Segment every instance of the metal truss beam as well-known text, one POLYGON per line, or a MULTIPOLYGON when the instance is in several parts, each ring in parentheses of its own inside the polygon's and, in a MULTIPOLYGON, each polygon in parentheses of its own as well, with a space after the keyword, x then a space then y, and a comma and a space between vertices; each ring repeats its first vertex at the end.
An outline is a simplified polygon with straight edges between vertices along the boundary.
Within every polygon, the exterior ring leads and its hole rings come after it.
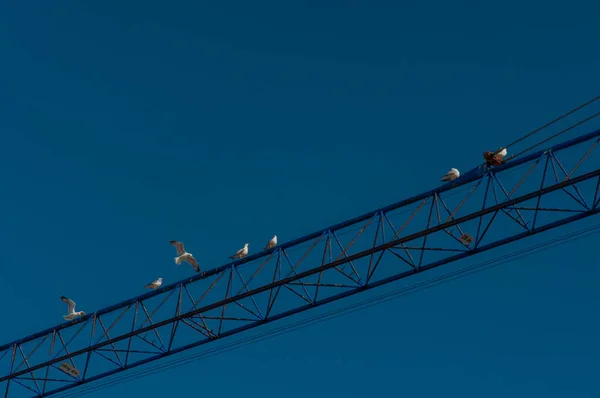
POLYGON ((600 154, 597 148, 600 138, 600 130, 494 168, 482 165, 466 173, 458 179, 433 190, 237 261, 222 266, 88 315, 80 319, 62 324, 0 347, 0 389, 6 396, 49 396, 229 336, 401 279, 600 213, 600 154))

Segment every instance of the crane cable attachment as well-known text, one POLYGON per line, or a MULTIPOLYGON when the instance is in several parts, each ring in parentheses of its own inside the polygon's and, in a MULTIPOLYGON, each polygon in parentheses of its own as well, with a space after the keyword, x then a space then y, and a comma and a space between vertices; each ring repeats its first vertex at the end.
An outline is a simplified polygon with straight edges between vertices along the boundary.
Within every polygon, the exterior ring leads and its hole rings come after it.
POLYGON ((498 166, 546 142, 590 120, 595 117, 600 115, 600 112, 597 113, 563 130, 556 134, 538 143, 515 155, 513 155, 506 159, 504 159, 507 153, 507 148, 511 147, 525 139, 557 122, 574 113, 600 99, 600 95, 594 98, 553 120, 523 136, 508 145, 504 146, 493 152, 489 151, 484 152, 483 156, 488 166, 498 166))

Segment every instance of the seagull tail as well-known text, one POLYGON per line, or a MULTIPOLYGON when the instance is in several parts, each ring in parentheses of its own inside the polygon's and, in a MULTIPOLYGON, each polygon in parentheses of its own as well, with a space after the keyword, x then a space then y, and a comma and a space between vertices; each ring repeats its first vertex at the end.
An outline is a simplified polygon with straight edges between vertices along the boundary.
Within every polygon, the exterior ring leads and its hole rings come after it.
POLYGON ((175 263, 179 265, 180 263, 181 265, 181 258, 179 257, 175 257, 174 259, 175 263))
POLYGON ((443 176, 441 179, 441 181, 448 181, 449 179, 449 177, 447 176, 443 176))

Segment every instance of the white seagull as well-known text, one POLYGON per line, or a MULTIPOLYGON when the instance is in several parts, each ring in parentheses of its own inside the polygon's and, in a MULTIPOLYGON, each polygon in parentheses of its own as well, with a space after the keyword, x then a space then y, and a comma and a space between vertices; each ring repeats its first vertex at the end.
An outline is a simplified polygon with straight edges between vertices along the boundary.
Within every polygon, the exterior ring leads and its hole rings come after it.
POLYGON ((264 249, 265 250, 271 249, 277 245, 277 237, 275 234, 274 237, 269 241, 264 249))
POLYGON ((248 255, 248 248, 249 244, 247 243, 246 243, 243 248, 239 250, 232 256, 229 258, 234 259, 238 258, 241 259, 248 255))
POLYGON ((170 244, 176 247, 177 252, 178 256, 174 258, 176 264, 181 264, 182 260, 187 262, 193 266, 196 272, 199 272, 200 270, 198 263, 191 253, 186 252, 183 243, 178 241, 170 240, 170 244))
POLYGON ((460 172, 455 168, 451 168, 450 171, 445 174, 441 179, 441 181, 452 181, 460 177, 460 172))
POLYGON ((161 277, 156 280, 145 286, 145 288, 147 288, 155 290, 162 285, 163 279, 162 277, 161 277))
POLYGON ((87 314, 83 311, 81 311, 75 312, 75 309, 76 303, 72 300, 64 296, 60 297, 62 301, 68 304, 68 314, 63 316, 64 319, 69 321, 74 319, 78 317, 84 316, 87 314))

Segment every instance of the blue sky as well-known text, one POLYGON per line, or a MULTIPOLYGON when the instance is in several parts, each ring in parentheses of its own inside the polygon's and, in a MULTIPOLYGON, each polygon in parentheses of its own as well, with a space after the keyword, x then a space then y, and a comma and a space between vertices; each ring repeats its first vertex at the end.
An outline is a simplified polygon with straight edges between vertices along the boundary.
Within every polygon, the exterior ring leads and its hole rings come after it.
MULTIPOLYGON (((434 187, 450 166, 468 170, 481 162, 481 153, 511 141, 598 93, 598 5, 593 2, 505 2, 493 5, 476 1, 419 3, 338 1, 320 2, 230 2, 218 5, 187 1, 172 4, 156 1, 53 2, 33 1, 0 4, 0 127, 4 194, 0 198, 2 303, 20 302, 19 306, 5 305, 0 340, 4 343, 59 323, 65 309, 59 295, 74 297, 81 309, 95 310, 142 293, 138 287, 161 275, 168 284, 189 275, 189 268, 173 266, 170 239, 183 239, 206 269, 220 265, 245 242, 264 242, 276 232, 282 242, 434 187)), ((265 397, 408 396, 507 397, 595 397, 600 395, 597 288, 600 277, 592 238, 310 328, 137 381, 92 393, 88 397, 161 396, 165 393, 265 397)))

